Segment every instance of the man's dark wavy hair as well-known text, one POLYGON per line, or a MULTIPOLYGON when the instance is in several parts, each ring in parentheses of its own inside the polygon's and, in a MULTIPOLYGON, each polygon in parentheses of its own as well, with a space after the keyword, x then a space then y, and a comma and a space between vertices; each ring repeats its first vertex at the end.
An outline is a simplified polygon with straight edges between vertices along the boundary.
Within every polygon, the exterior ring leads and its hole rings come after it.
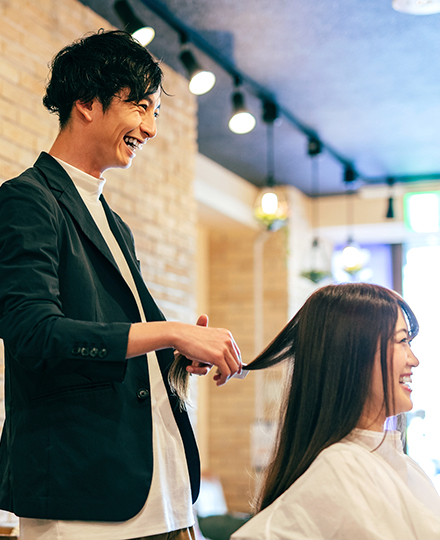
POLYGON ((65 127, 69 119, 75 101, 86 103, 96 98, 101 102, 104 112, 108 109, 114 96, 125 88, 129 89, 128 101, 139 102, 145 95, 152 94, 162 87, 163 74, 159 65, 148 51, 128 33, 123 31, 101 31, 87 35, 62 49, 53 59, 50 64, 50 73, 43 104, 50 112, 58 115, 61 129, 65 127))

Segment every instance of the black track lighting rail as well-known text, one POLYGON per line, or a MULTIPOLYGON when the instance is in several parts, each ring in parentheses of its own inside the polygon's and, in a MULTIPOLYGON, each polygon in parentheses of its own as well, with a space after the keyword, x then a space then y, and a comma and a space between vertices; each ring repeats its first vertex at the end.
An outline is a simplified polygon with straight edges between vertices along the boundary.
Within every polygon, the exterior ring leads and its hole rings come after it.
POLYGON ((305 124, 295 116, 292 112, 281 105, 277 102, 273 93, 243 72, 238 70, 230 58, 222 54, 214 47, 200 34, 175 16, 168 8, 168 7, 158 0, 141 0, 144 5, 158 16, 179 34, 181 40, 190 41, 207 56, 209 57, 236 81, 239 81, 247 87, 249 91, 264 103, 271 102, 276 106, 280 116, 282 116, 299 131, 305 135, 308 139, 312 138, 320 142, 322 149, 324 149, 337 161, 341 163, 345 170, 349 169, 353 171, 356 178, 363 178, 354 168, 352 162, 343 156, 327 143, 321 140, 317 132, 305 124))

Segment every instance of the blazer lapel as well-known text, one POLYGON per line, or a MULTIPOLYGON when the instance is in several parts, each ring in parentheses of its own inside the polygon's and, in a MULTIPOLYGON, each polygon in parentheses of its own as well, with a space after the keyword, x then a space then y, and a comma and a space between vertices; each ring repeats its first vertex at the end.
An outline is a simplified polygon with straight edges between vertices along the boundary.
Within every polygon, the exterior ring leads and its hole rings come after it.
POLYGON ((34 166, 39 169, 44 176, 53 194, 60 204, 64 206, 82 231, 119 273, 119 269, 115 261, 107 244, 79 194, 75 187, 73 182, 63 167, 54 159, 54 158, 42 151, 34 166))
POLYGON ((103 195, 101 195, 101 199, 109 224, 110 228, 116 239, 126 259, 134 280, 141 300, 145 315, 147 321, 156 321, 165 320, 164 316, 151 295, 143 279, 136 259, 132 240, 128 236, 128 230, 124 231, 115 217, 114 213, 108 205, 103 195))
MULTIPOLYGON (((61 165, 47 153, 42 152, 34 165, 43 175, 56 199, 65 207, 82 231, 117 271, 124 283, 128 287, 124 280, 107 244, 74 185, 70 177, 61 165)), ((113 212, 106 202, 101 194, 101 200, 111 229, 126 259, 139 293, 147 321, 165 320, 164 316, 153 299, 146 286, 140 273, 135 256, 133 247, 129 245, 130 240, 126 241, 127 232, 123 231, 114 216, 113 212)))

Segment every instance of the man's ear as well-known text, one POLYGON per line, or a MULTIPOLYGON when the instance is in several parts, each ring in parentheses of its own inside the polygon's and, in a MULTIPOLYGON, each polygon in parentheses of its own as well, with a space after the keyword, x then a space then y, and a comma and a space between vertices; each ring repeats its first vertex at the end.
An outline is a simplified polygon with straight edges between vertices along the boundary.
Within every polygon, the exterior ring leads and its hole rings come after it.
POLYGON ((91 122, 100 105, 99 101, 95 98, 88 102, 82 102, 78 100, 74 102, 74 107, 77 113, 81 117, 82 121, 91 122))

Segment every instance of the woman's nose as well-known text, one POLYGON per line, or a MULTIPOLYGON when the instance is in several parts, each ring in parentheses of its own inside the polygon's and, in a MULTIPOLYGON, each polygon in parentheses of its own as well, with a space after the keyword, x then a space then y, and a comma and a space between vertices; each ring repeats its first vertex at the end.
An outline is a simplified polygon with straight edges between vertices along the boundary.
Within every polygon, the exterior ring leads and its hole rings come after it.
POLYGON ((414 367, 415 367, 419 366, 419 362, 420 363, 418 359, 414 354, 412 350, 410 348, 408 363, 414 367))

